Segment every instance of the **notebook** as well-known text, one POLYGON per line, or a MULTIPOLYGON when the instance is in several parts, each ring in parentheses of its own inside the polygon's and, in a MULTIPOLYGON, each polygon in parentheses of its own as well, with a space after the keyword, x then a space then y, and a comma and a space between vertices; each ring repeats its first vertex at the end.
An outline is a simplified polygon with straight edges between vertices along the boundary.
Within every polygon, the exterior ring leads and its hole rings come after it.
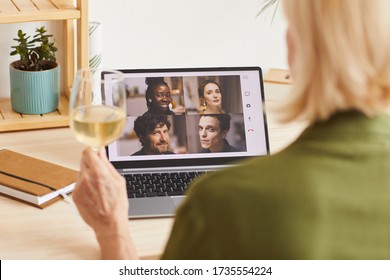
MULTIPOLYGON (((261 67, 220 67, 216 68, 153 69, 131 69, 123 70, 127 95, 127 115, 125 128, 121 137, 106 148, 109 160, 120 173, 126 178, 129 198, 129 218, 162 217, 173 216, 177 207, 182 203, 186 190, 181 185, 195 180, 206 173, 217 171, 222 168, 234 165, 236 161, 250 157, 264 156, 269 154, 269 146, 266 116, 264 108, 264 93, 261 67)), ((108 89, 104 93, 106 99, 112 98, 108 89)), ((109 74, 102 74, 105 80, 113 79, 109 74)))

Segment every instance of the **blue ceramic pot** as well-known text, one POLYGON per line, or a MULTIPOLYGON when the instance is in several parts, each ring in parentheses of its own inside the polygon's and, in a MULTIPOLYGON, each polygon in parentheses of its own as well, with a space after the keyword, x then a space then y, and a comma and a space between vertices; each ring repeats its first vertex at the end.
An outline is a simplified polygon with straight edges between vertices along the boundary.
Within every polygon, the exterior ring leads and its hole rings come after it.
POLYGON ((56 110, 59 104, 60 92, 60 68, 58 64, 54 62, 46 62, 52 65, 54 68, 48 70, 38 71, 24 71, 16 69, 15 66, 19 62, 17 61, 10 64, 10 75, 11 101, 12 109, 17 112, 27 114, 42 114, 51 112, 56 110))

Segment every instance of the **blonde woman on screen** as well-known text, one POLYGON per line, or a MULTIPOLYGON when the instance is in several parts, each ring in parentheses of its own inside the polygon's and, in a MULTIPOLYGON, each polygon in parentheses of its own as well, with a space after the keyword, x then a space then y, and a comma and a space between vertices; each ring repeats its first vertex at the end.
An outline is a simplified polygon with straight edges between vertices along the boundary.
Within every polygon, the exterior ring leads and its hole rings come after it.
MULTIPOLYGON (((288 121, 303 119, 310 124, 296 141, 279 153, 242 162, 237 166, 208 175, 196 181, 189 189, 186 200, 177 213, 171 234, 162 257, 166 259, 390 259, 390 116, 390 19, 388 15, 390 0, 286 0, 283 5, 289 26, 287 34, 288 58, 294 81, 291 97, 280 112, 281 120, 288 121)), ((73 196, 83 218, 95 230, 101 249, 103 258, 137 258, 128 228, 126 188, 123 180, 109 163, 104 154, 96 154, 87 149, 83 154, 80 175, 73 196)))

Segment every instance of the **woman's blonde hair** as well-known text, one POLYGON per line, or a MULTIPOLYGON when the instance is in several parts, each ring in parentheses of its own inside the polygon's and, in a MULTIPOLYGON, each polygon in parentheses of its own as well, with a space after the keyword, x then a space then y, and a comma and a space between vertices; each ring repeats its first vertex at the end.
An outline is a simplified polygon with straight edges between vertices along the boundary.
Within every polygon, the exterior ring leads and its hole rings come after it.
POLYGON ((299 118, 312 122, 329 118, 335 111, 350 110, 358 110, 369 116, 383 112, 389 113, 390 103, 390 0, 284 0, 284 8, 293 40, 295 57, 293 65, 294 83, 290 99, 282 112, 281 120, 290 121, 299 118))

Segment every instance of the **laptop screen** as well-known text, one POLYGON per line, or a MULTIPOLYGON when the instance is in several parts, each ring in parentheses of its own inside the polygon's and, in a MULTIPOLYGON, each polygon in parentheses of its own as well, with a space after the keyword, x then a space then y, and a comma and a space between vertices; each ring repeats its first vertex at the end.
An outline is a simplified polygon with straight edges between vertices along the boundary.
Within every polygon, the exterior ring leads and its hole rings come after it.
MULTIPOLYGON (((264 97, 262 75, 260 67, 231 67, 227 68, 201 68, 171 69, 123 70, 127 95, 127 115, 125 128, 120 138, 107 147, 108 158, 116 168, 125 169, 162 167, 219 165, 254 156, 263 156, 269 154, 269 148, 266 118, 264 110, 264 97)), ((111 98, 110 92, 106 91, 105 98, 111 98)), ((111 79, 108 74, 104 79, 111 79)))

